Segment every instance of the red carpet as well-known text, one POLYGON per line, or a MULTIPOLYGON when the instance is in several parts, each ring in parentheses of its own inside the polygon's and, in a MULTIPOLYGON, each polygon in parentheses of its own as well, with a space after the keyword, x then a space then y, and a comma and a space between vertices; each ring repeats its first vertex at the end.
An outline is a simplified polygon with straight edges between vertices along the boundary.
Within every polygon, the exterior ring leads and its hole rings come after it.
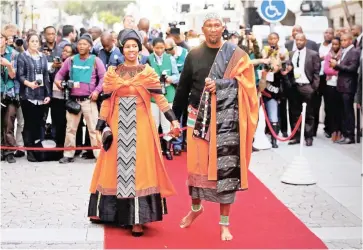
POLYGON ((137 248, 167 249, 176 248, 211 249, 224 248, 273 249, 327 249, 322 241, 318 238, 273 195, 253 174, 249 174, 249 191, 239 192, 235 203, 232 207, 230 219, 231 223, 231 231, 234 237, 233 241, 225 242, 220 241, 219 226, 219 208, 218 204, 204 202, 205 211, 190 228, 182 229, 178 226, 180 219, 186 215, 190 208, 190 200, 187 192, 186 181, 186 154, 180 157, 175 157, 173 161, 168 162, 167 170, 179 194, 167 200, 169 214, 165 216, 163 221, 149 224, 145 230, 145 235, 139 239, 131 236, 130 231, 124 229, 105 227, 104 247, 108 249, 137 248))

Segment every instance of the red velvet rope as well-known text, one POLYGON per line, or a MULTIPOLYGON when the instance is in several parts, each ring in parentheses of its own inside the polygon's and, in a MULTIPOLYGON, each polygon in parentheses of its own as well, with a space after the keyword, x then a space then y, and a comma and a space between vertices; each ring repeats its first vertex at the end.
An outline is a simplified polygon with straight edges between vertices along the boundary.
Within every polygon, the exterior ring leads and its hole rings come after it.
MULTIPOLYGON (((85 147, 64 147, 48 148, 30 147, 16 147, 0 146, 0 150, 16 150, 29 151, 27 150, 36 151, 64 151, 83 150, 87 150, 100 149, 100 147, 91 147, 93 146, 85 147)), ((170 134, 167 133, 165 134, 159 134, 159 137, 162 137, 170 134)), ((179 130, 182 131, 183 131, 187 129, 187 127, 184 127, 179 130)))
POLYGON ((292 132, 290 136, 286 138, 282 137, 280 137, 277 135, 272 127, 271 123, 269 120, 266 109, 265 110, 265 105, 263 101, 263 99, 261 96, 260 101, 261 105, 262 105, 266 121, 269 129, 273 137, 280 141, 288 141, 292 139, 294 137, 298 130, 301 124, 302 120, 302 116, 301 114, 297 122, 295 127, 292 132))

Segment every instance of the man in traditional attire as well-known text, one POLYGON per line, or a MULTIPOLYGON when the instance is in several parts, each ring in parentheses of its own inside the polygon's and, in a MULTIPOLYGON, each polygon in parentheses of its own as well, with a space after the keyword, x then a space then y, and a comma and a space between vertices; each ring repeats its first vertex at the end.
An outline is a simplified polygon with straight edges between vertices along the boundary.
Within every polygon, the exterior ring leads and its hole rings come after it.
POLYGON ((182 228, 188 227, 203 211, 201 200, 210 201, 220 203, 220 214, 221 240, 232 240, 232 236, 228 228, 230 207, 235 199, 236 191, 248 189, 247 172, 252 149, 252 142, 258 120, 258 101, 254 77, 254 69, 247 54, 236 45, 228 42, 222 43, 222 34, 224 30, 221 18, 215 13, 209 13, 205 18, 202 29, 206 39, 204 43, 190 52, 187 57, 177 90, 173 105, 173 109, 178 119, 188 105, 189 114, 187 123, 188 179, 189 193, 192 199, 191 211, 182 220, 180 224, 182 228))

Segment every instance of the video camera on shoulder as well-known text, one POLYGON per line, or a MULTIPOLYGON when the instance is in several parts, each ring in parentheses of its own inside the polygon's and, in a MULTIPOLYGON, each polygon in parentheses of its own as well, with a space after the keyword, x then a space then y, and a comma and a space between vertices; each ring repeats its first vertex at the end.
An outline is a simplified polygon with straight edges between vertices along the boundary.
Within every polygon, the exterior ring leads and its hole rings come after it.
POLYGON ((63 81, 62 80, 61 85, 64 90, 64 96, 65 100, 69 100, 70 92, 70 91, 74 86, 74 82, 73 80, 69 80, 67 81, 63 81))

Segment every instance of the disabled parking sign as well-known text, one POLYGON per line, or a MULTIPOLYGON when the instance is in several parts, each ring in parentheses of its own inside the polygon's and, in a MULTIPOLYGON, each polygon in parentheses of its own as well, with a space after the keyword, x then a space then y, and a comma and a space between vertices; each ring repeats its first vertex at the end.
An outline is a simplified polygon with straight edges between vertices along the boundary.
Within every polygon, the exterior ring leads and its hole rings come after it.
POLYGON ((259 14, 261 18, 267 22, 271 23, 275 23, 279 22, 283 20, 287 14, 288 10, 284 0, 263 0, 259 6, 258 11, 259 14))

